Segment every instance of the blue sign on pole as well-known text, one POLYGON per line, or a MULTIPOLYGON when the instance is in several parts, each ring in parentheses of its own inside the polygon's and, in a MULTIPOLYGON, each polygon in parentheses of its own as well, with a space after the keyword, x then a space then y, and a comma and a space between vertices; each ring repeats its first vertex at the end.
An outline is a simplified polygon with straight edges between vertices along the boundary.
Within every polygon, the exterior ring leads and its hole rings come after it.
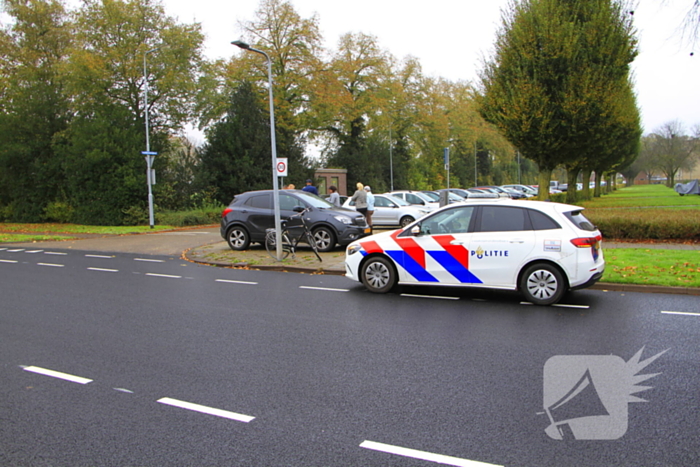
POLYGON ((155 155, 159 154, 157 152, 149 151, 141 151, 142 155, 155 155))

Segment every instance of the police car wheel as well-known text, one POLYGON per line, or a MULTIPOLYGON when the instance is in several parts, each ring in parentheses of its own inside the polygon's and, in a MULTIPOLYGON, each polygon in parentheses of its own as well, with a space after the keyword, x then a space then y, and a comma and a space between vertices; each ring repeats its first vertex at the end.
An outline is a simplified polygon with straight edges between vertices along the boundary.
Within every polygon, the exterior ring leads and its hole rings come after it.
POLYGON ((530 266, 525 270, 521 277, 520 290, 526 300, 536 305, 550 305, 558 302, 562 297, 566 290, 566 286, 564 278, 559 269, 554 266, 544 263, 538 263, 530 266))
POLYGON ((380 256, 368 259, 362 266, 361 275, 362 282, 369 291, 375 293, 388 293, 396 284, 396 273, 393 266, 389 260, 380 256))

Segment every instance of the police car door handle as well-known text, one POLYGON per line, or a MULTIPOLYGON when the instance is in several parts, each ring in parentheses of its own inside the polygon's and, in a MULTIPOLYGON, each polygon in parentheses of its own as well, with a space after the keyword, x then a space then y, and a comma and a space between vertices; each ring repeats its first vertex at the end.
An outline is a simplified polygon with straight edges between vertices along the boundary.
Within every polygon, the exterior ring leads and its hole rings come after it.
POLYGON ((454 240, 449 243, 452 245, 463 245, 467 243, 466 241, 458 240, 454 240))
POLYGON ((509 242, 511 243, 524 243, 524 240, 522 239, 514 239, 509 242))

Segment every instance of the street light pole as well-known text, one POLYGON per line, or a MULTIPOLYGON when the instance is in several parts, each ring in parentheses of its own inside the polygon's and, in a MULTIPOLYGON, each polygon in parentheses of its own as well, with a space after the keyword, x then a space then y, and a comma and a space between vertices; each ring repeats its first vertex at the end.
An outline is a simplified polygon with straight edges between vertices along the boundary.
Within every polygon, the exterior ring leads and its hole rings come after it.
POLYGON ((148 54, 157 50, 157 48, 155 48, 145 52, 143 57, 144 83, 145 122, 146 142, 146 150, 144 153, 147 164, 148 205, 149 207, 149 224, 151 229, 154 228, 153 195, 152 192, 152 166, 155 154, 150 151, 149 118, 148 95, 148 86, 147 63, 146 59, 148 54))
POLYGON ((268 71, 269 97, 270 118, 271 138, 272 160, 273 196, 275 231, 276 257, 277 261, 281 261, 282 255, 281 223, 280 214, 279 189, 276 166, 277 162, 275 127, 273 93, 272 70, 271 61, 269 55, 264 51, 253 48, 248 44, 240 40, 231 42, 231 43, 244 50, 248 50, 262 55, 266 58, 268 71))

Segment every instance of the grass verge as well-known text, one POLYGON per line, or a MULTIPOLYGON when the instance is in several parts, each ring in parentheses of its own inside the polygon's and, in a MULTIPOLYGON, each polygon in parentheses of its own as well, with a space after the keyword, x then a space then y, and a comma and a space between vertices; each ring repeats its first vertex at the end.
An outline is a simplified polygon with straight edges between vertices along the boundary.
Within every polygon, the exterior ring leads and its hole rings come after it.
POLYGON ((606 272, 601 282, 628 284, 685 287, 700 287, 700 251, 694 250, 677 250, 632 248, 605 249, 606 272))

